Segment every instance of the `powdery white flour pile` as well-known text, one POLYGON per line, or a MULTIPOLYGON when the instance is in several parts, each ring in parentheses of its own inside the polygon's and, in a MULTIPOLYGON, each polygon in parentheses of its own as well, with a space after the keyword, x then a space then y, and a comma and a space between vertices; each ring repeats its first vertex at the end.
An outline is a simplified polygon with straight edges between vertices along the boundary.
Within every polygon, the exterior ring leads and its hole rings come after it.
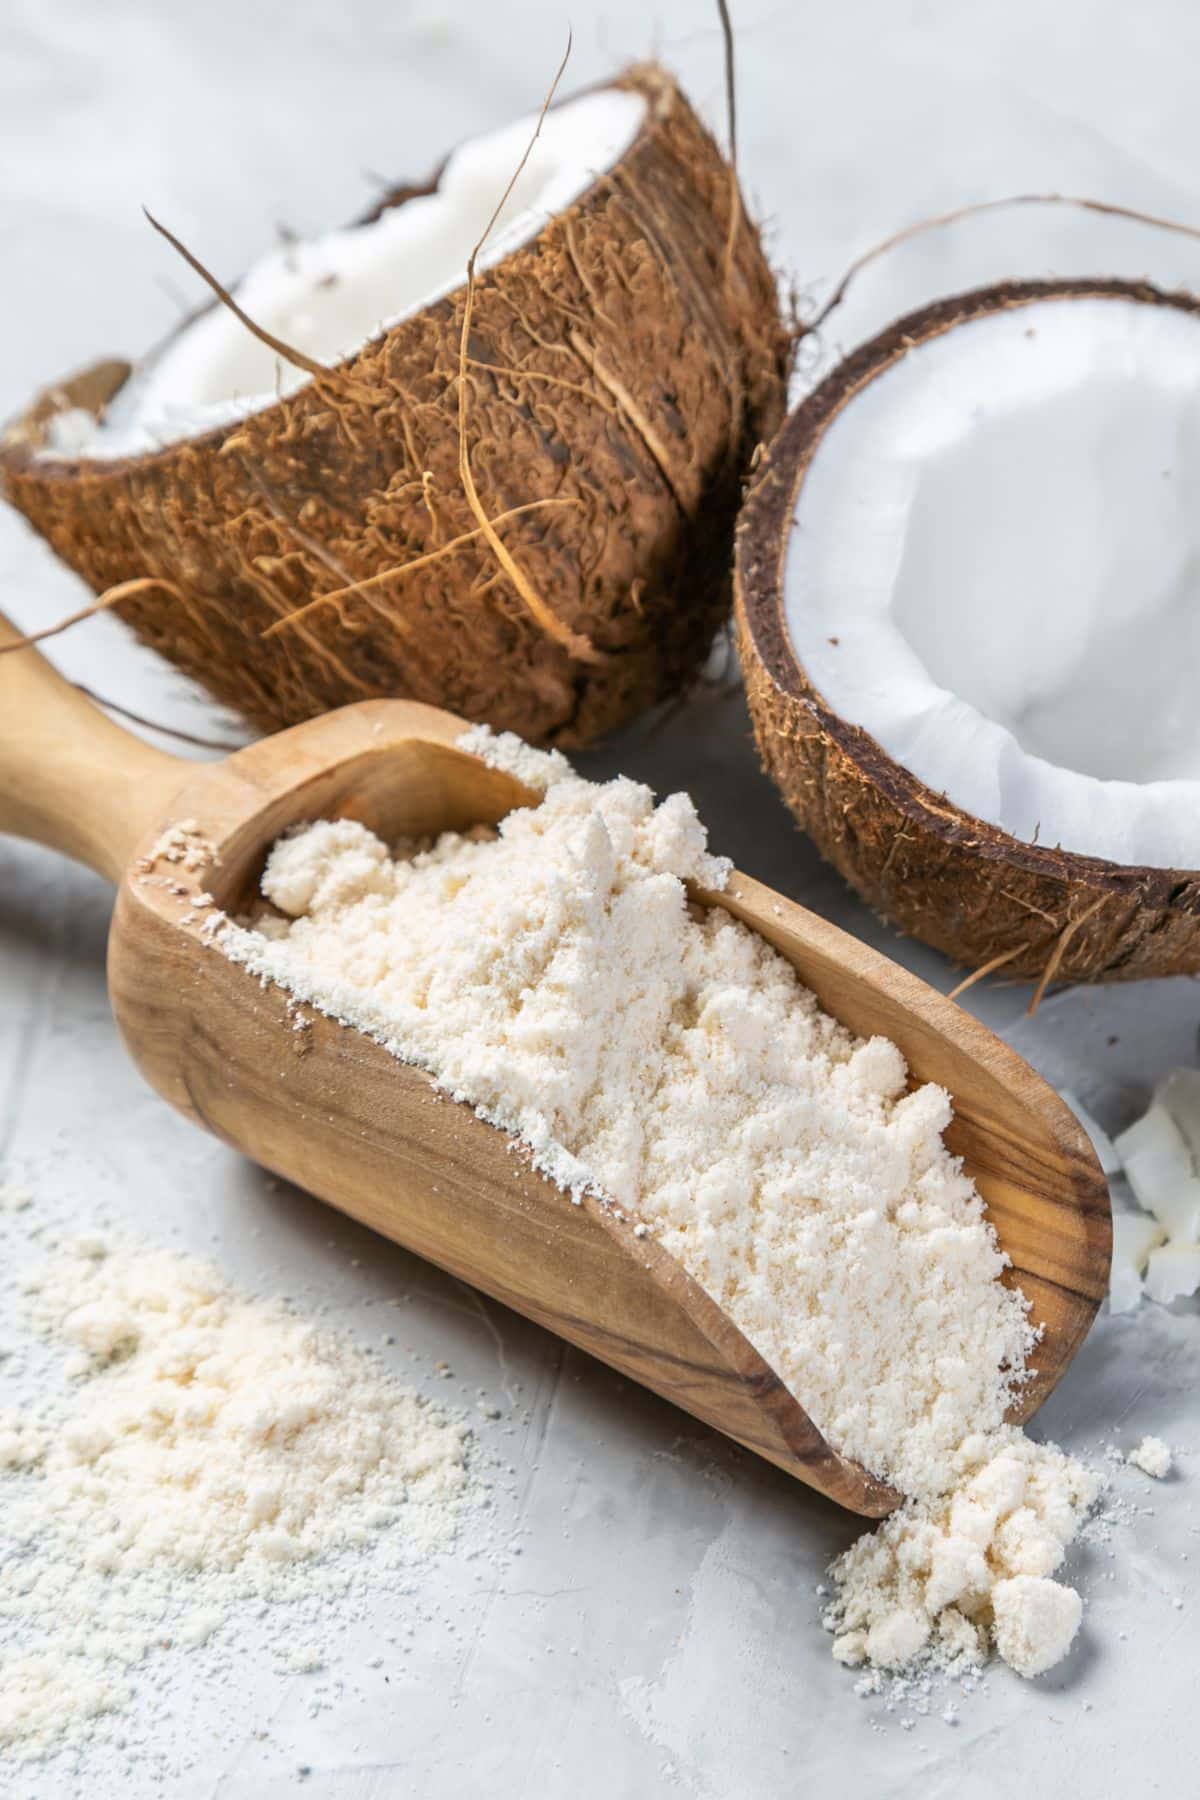
POLYGON ((834 1444, 912 1497, 878 1532, 863 1539, 835 1566, 836 1598, 826 1619, 840 1660, 900 1669, 925 1656, 955 1668, 979 1663, 993 1646, 1021 1673, 1036 1674, 1065 1654, 1079 1624, 1081 1600, 1052 1577, 1096 1489, 1083 1467, 1003 1423, 1033 1338, 1022 1299, 997 1280, 1005 1264, 975 1188, 942 1142, 951 1102, 933 1085, 908 1092, 904 1059, 887 1039, 859 1040, 823 1013, 782 956, 720 909, 691 906, 685 882, 720 889, 729 866, 711 856, 691 799, 676 793, 656 807, 649 789, 622 778, 598 786, 574 775, 564 761, 474 729, 463 745, 545 791, 541 804, 512 813, 499 828, 390 849, 357 822, 316 822, 279 841, 266 864, 261 891, 277 910, 247 924, 213 921, 223 951, 259 975, 372 1036, 531 1147, 536 1164, 568 1190, 594 1190, 640 1219, 726 1309, 834 1444))
MULTIPOLYGON (((158 1649, 201 1645, 222 1630, 233 1607, 305 1601, 327 1607, 352 1584, 356 1562, 371 1549, 373 1566, 401 1568, 448 1545, 472 1496, 466 1424, 460 1415, 437 1410, 387 1376, 370 1355, 275 1303, 232 1292, 214 1268, 175 1252, 96 1237, 73 1239, 24 1282, 31 1323, 67 1354, 68 1390, 0 1420, 0 1755, 26 1759, 81 1742, 131 1698, 130 1671, 158 1649)), ((280 1614, 280 1631, 296 1629, 293 1618, 280 1614)))

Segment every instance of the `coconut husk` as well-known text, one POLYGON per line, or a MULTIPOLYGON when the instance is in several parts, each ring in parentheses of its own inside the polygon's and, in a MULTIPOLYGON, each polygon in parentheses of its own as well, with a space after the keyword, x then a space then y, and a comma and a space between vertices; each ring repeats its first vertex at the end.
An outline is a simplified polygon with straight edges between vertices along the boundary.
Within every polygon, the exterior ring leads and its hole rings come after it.
POLYGON ((981 314, 1047 300, 1109 295, 1200 313, 1200 301, 1189 294, 1166 294, 1145 283, 1094 280, 1010 283, 946 300, 906 317, 849 357, 792 413, 762 460, 738 527, 735 578, 736 631, 752 719, 763 763, 806 833, 867 903, 896 927, 942 951, 969 970, 1039 981, 1039 995, 1051 981, 1080 982, 1200 973, 1200 873, 1122 865, 1025 842, 965 813, 894 761, 870 734, 840 718, 810 681, 791 644, 785 625, 783 571, 788 534, 801 482, 827 427, 857 391, 910 349, 981 314))
MULTIPOLYGON (((582 745, 679 687, 700 661, 729 605, 728 550, 745 471, 782 416, 791 340, 757 233, 734 198, 729 166, 669 75, 649 65, 628 71, 616 84, 644 94, 648 114, 630 150, 573 205, 475 282, 468 348, 470 466, 481 503, 520 572, 554 614, 549 632, 504 573, 464 494, 457 451, 462 290, 395 326, 331 372, 249 418, 146 455, 110 461, 37 456, 49 413, 79 404, 98 413, 129 375, 126 364, 103 363, 41 395, 0 445, 0 482, 7 497, 97 593, 139 581, 113 608, 136 633, 254 725, 270 731, 356 699, 394 695, 429 702, 542 742, 582 745)), ((398 189, 382 205, 400 205, 427 187, 398 189)))

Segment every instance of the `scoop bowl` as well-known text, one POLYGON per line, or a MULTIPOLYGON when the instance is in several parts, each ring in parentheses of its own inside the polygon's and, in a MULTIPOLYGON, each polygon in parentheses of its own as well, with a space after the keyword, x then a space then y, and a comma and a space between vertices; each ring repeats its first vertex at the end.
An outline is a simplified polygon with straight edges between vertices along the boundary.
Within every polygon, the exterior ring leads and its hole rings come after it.
MULTIPOLYGON (((834 1449, 735 1324, 672 1256, 592 1196, 573 1204, 511 1140, 363 1034, 316 1012, 227 959, 207 936, 213 906, 234 914, 249 906, 271 844, 290 825, 319 818, 354 817, 387 840, 494 822, 535 795, 456 745, 465 721, 415 702, 366 701, 307 722, 209 765, 185 764, 122 731, 54 673, 33 649, 0 653, 0 827, 67 851, 119 884, 107 955, 112 1009, 129 1052, 146 1079, 174 1107, 243 1154, 571 1341, 855 1512, 877 1518, 897 1504, 895 1491, 834 1449)), ((1106 1289, 1112 1237, 1107 1186, 1084 1132, 1062 1101, 1016 1054, 969 1015, 902 968, 779 894, 736 872, 725 891, 695 895, 749 924, 790 961, 824 1008, 858 1034, 886 1034, 906 1055, 913 1080, 944 1084, 956 1109, 947 1140, 976 1182, 1041 1336, 1014 1417, 1028 1418, 1059 1379, 1084 1338, 1106 1289)), ((0 647, 16 639, 0 620, 0 647)))

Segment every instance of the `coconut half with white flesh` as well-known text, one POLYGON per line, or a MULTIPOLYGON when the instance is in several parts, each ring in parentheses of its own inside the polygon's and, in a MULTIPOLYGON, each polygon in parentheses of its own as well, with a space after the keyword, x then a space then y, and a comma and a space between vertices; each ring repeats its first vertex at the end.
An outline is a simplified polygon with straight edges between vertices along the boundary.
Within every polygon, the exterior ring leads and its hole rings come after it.
POLYGON ((1006 285, 947 300, 906 318, 850 356, 792 413, 763 460, 739 525, 735 585, 740 649, 760 754, 802 826, 861 895, 892 922, 968 967, 1016 977, 1103 980, 1200 972, 1200 301, 1123 281, 1083 280, 1006 285))
POLYGON ((535 132, 532 117, 459 148, 425 188, 397 190, 362 224, 314 242, 287 244, 255 266, 234 291, 244 313, 308 364, 276 353, 218 302, 191 319, 139 369, 107 361, 43 394, 0 444, 0 482, 8 498, 97 593, 138 581, 116 608, 136 632, 254 724, 272 730, 360 697, 401 696, 434 703, 538 741, 586 742, 677 687, 701 659, 729 603, 728 545, 750 456, 781 419, 790 346, 771 273, 722 155, 667 73, 649 66, 552 108, 479 260, 463 392, 459 376, 467 259, 535 132), (469 501, 458 455, 461 401, 470 473, 482 508, 512 566, 505 568, 469 501))

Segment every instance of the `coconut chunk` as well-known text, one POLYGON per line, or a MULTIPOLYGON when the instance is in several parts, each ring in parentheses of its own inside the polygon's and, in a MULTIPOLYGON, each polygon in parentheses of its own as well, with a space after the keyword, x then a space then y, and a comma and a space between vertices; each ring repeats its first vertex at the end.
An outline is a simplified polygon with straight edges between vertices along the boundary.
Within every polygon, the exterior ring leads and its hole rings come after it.
POLYGON ((1143 1291, 1142 1275, 1150 1255, 1164 1240, 1165 1233, 1156 1218, 1133 1212, 1113 1212, 1113 1244, 1109 1283, 1109 1310, 1115 1313, 1131 1311, 1140 1303, 1143 1291))
POLYGON ((1147 1296, 1162 1304, 1168 1304, 1177 1299, 1194 1295, 1200 1287, 1200 1245, 1167 1243, 1152 1251, 1148 1259, 1144 1286, 1147 1296))
POLYGON ((1192 1244, 1200 1241, 1200 1178, 1191 1176, 1167 1183, 1147 1202, 1148 1208, 1164 1228, 1168 1237, 1173 1243, 1192 1244))
POLYGON ((1194 1202, 1189 1202, 1188 1187, 1196 1183, 1195 1165, 1188 1145, 1172 1118, 1163 1106, 1154 1102, 1144 1116, 1114 1140, 1126 1178, 1139 1204, 1159 1218, 1171 1235, 1182 1235, 1190 1241, 1196 1236, 1195 1229, 1186 1228, 1194 1202), (1177 1220, 1180 1228, 1177 1232, 1172 1222, 1177 1220))
POLYGON ((1157 1218, 1172 1241, 1200 1242, 1200 1177, 1191 1148, 1169 1111, 1156 1098, 1145 1115, 1114 1141, 1128 1183, 1140 1205, 1157 1218))
POLYGON ((1120 1171, 1121 1162, 1113 1141, 1079 1099, 1071 1090, 1063 1089, 1060 1096, 1073 1113, 1083 1128, 1091 1143, 1104 1174, 1110 1176, 1120 1171))
POLYGON ((1155 1091, 1155 1102, 1166 1110, 1189 1147, 1198 1172, 1200 1172, 1200 1069, 1180 1068, 1166 1076, 1155 1091))

